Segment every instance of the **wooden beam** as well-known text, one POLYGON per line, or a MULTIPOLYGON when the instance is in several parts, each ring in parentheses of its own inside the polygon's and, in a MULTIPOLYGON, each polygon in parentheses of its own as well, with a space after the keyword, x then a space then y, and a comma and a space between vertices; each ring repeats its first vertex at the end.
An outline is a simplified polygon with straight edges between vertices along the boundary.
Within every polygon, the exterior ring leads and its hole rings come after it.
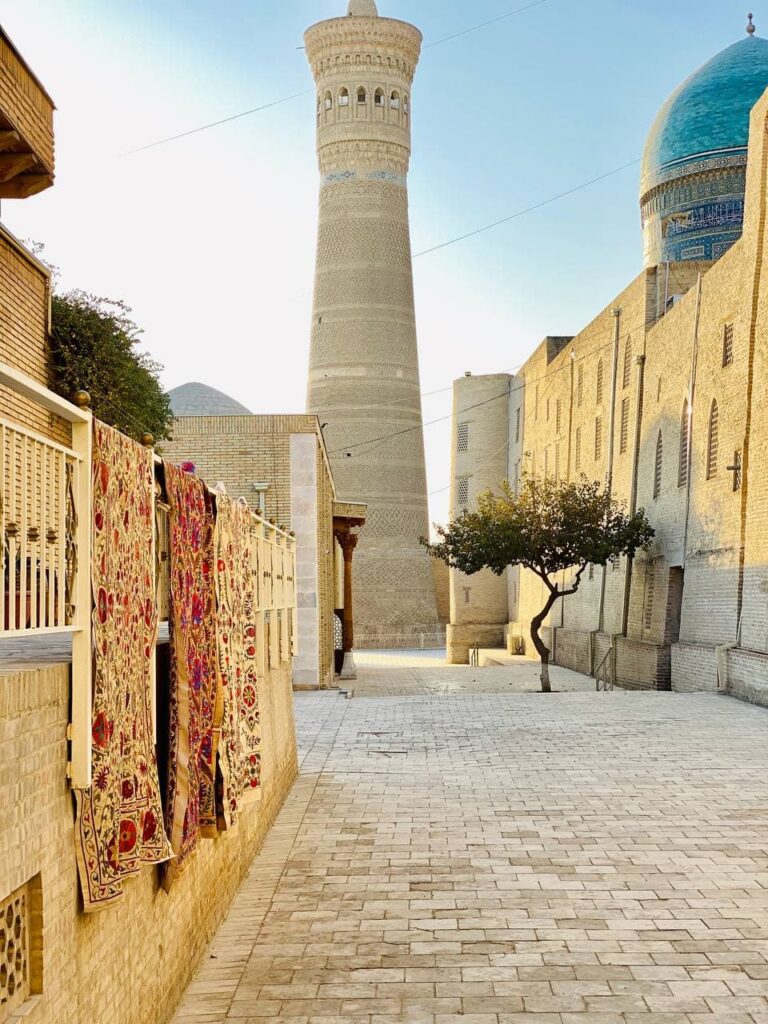
POLYGON ((33 153, 22 153, 3 156, 0 156, 0 183, 4 183, 9 181, 18 175, 34 166, 38 160, 33 153))
POLYGON ((53 185, 53 176, 48 174, 40 174, 38 175, 20 175, 5 183, 0 183, 0 198, 26 198, 39 192, 53 185))
POLYGON ((20 139, 18 132, 11 130, 0 130, 0 151, 3 151, 19 143, 20 139))

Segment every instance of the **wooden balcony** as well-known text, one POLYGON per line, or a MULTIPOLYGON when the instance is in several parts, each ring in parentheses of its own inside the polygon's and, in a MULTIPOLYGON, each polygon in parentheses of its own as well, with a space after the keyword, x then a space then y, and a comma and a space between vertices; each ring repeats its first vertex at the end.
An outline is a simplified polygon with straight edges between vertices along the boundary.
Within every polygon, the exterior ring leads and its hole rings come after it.
POLYGON ((53 185, 54 169, 53 102, 0 25, 0 198, 27 198, 53 185))

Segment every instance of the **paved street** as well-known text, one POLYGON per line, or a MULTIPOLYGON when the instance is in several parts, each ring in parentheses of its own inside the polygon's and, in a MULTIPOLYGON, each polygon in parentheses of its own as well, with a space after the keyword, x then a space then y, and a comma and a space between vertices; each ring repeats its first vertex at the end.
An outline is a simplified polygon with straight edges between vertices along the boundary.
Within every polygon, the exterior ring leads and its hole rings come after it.
MULTIPOLYGON (((519 1024, 647 1024, 768 1022, 768 711, 714 695, 655 693, 482 693, 475 687, 467 693, 345 700, 333 693, 297 696, 303 772, 177 1017, 177 1024, 276 1024, 519 1024)), ((362 668, 360 690, 373 668, 362 668)))

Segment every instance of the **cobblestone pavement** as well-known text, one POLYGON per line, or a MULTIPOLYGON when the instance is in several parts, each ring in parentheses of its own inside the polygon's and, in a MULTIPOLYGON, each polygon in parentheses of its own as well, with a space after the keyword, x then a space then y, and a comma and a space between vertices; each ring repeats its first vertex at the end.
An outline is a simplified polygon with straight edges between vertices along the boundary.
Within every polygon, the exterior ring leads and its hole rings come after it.
POLYGON ((768 1021, 768 712, 715 694, 593 693, 491 694, 349 700, 334 694, 299 695, 297 703, 302 752, 302 773, 183 1004, 176 1024, 522 1024, 743 1024, 768 1021))
MULTIPOLYGON (((511 667, 496 667, 474 668, 446 664, 444 651, 409 651, 403 652, 363 652, 354 654, 359 671, 359 679, 350 685, 356 698, 416 696, 426 694, 493 693, 540 692, 540 664, 537 659, 521 658, 511 667)), ((595 691, 594 679, 558 666, 551 666, 550 673, 553 691, 595 691)))

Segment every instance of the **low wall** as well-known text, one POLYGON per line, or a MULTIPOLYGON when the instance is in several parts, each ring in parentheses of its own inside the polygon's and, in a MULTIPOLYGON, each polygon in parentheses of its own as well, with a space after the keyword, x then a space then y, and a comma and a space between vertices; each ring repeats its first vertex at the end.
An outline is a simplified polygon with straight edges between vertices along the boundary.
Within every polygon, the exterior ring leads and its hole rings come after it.
POLYGON ((616 670, 615 681, 617 686, 627 689, 645 689, 670 690, 671 662, 669 646, 629 639, 622 637, 616 639, 616 670))
POLYGON ((715 647, 696 644, 678 643, 672 646, 671 685, 674 691, 681 692, 717 691, 718 687, 715 647))
POLYGON ((506 648, 505 638, 506 628, 505 624, 492 624, 488 625, 478 624, 455 625, 451 624, 446 629, 447 660, 449 664, 468 664, 470 651, 476 644, 481 648, 506 648))
POLYGON ((263 781, 261 802, 245 805, 237 828, 212 840, 201 840, 197 854, 168 894, 159 888, 158 869, 150 866, 125 883, 125 895, 119 906, 88 916, 82 912, 75 857, 73 799, 66 780, 69 664, 0 673, 0 895, 1 902, 28 882, 35 896, 27 924, 32 938, 32 995, 12 1019, 25 1024, 162 1024, 169 1021, 185 988, 231 902, 295 778, 297 766, 289 663, 271 672, 260 689, 262 729, 263 781))
POLYGON ((768 708, 768 655, 741 649, 733 649, 728 652, 728 678, 727 693, 739 699, 768 708))
POLYGON ((592 634, 586 631, 580 631, 563 628, 552 628, 554 648, 554 663, 586 675, 590 675, 592 670, 591 657, 592 634))

